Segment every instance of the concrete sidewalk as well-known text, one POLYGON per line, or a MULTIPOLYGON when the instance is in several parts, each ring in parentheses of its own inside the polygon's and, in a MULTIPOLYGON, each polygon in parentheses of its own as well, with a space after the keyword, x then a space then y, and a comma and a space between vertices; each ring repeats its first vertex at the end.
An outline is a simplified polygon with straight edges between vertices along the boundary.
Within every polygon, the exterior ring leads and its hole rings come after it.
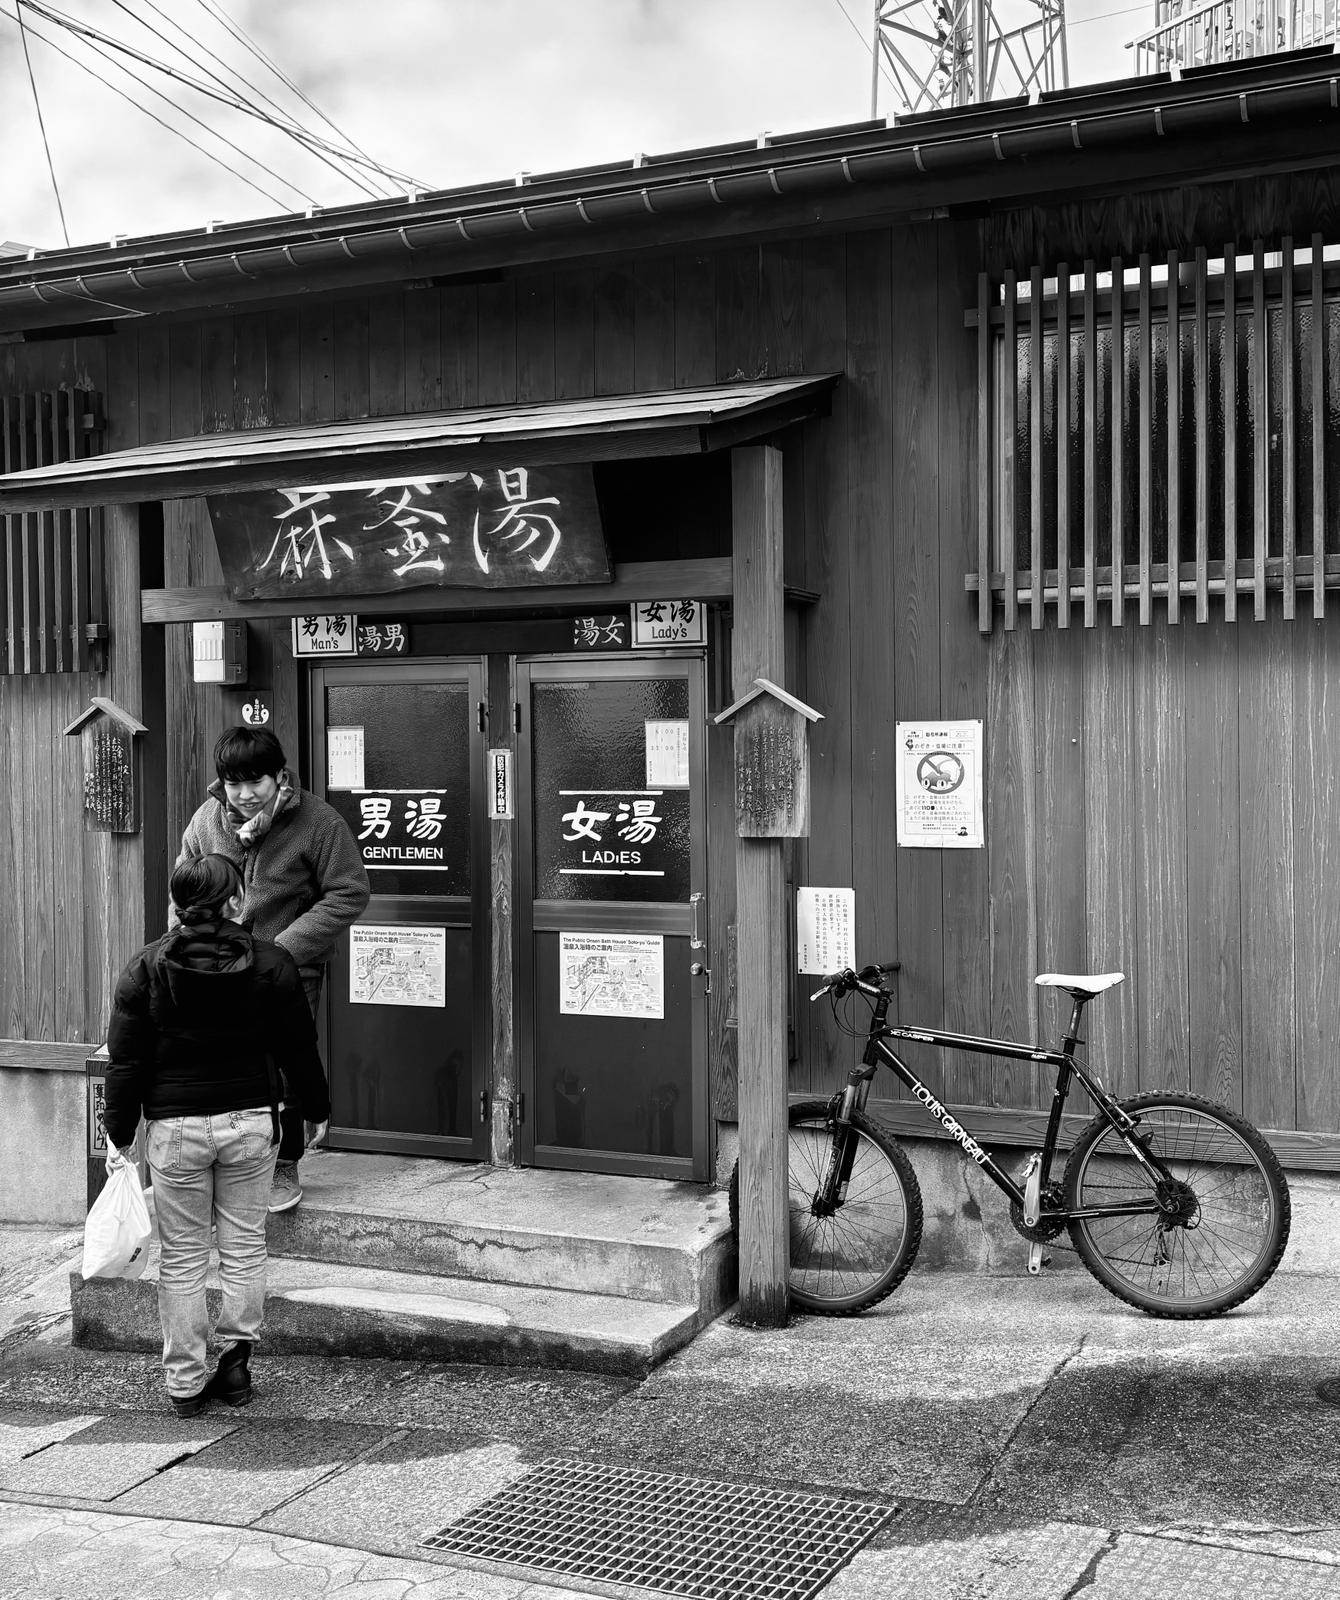
POLYGON ((763 1489, 803 1489, 895 1509, 889 1521, 822 1590, 827 1600, 908 1595, 920 1600, 1169 1596, 1340 1597, 1340 1410, 1317 1397, 1317 1384, 1340 1374, 1340 1279, 1281 1274, 1241 1312, 1211 1323, 1159 1323, 1127 1310, 1081 1273, 1012 1278, 918 1272, 882 1307, 857 1319, 799 1319, 783 1332, 747 1331, 724 1318, 644 1381, 567 1372, 257 1355, 255 1404, 240 1413, 213 1406, 187 1423, 168 1412, 154 1357, 73 1350, 50 1296, 65 1264, 50 1265, 50 1240, 26 1289, 6 1274, 0 1338, 0 1597, 324 1595, 497 1597, 636 1592, 557 1572, 464 1565, 420 1542, 553 1458, 686 1474, 736 1485, 744 1502, 763 1489))

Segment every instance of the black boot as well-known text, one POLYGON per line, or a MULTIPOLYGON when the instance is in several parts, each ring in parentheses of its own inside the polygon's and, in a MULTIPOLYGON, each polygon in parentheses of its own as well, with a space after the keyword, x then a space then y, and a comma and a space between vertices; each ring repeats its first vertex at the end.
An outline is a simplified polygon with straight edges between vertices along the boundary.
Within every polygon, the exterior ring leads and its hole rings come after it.
POLYGON ((210 1386, 207 1382, 205 1387, 195 1395, 187 1396, 169 1396, 176 1415, 181 1418, 194 1417, 203 1409, 210 1395, 210 1386))
POLYGON ((227 1348, 220 1357, 216 1371, 206 1386, 205 1395, 220 1400, 233 1407, 240 1407, 250 1403, 253 1397, 249 1368, 249 1358, 252 1347, 250 1341, 238 1341, 227 1348))

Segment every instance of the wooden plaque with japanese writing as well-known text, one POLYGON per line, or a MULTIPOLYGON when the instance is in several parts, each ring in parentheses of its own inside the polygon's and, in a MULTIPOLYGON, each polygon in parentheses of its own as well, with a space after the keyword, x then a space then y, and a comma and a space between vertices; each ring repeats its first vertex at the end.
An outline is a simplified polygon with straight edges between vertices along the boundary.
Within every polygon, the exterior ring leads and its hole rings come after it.
POLYGON ((808 723, 802 714, 765 696, 743 707, 733 722, 734 738, 736 817, 738 837, 802 837, 808 834, 809 790, 808 723))
POLYGON ((140 827, 138 774, 134 739, 130 730, 104 718, 97 718, 80 731, 84 776, 84 815, 86 830, 119 833, 137 833, 140 827))
POLYGON ((207 497, 216 543, 230 596, 237 601, 307 597, 317 601, 427 587, 500 588, 604 583, 613 579, 590 464, 453 473, 412 483, 329 486, 316 485, 207 497))

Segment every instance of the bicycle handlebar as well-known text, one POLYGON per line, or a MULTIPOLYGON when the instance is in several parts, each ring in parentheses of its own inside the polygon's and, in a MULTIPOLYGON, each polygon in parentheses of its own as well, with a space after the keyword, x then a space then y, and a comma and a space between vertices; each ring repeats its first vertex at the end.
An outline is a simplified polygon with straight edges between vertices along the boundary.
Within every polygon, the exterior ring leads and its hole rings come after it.
POLYGON ((849 968, 825 977, 823 986, 811 995, 811 1002, 816 1001, 831 992, 835 999, 854 991, 876 994, 881 992, 880 980, 900 970, 901 962, 895 961, 881 965, 870 965, 857 972, 849 968))

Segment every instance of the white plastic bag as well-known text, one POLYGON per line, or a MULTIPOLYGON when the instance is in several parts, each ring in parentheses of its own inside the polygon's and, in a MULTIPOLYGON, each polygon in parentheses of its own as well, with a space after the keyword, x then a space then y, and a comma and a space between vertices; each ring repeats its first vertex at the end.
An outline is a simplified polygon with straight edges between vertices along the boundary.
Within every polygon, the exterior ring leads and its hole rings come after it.
POLYGON ((151 1226, 137 1167, 127 1160, 114 1168, 88 1214, 85 1227, 82 1272, 84 1280, 99 1277, 136 1279, 144 1272, 148 1257, 151 1226))

